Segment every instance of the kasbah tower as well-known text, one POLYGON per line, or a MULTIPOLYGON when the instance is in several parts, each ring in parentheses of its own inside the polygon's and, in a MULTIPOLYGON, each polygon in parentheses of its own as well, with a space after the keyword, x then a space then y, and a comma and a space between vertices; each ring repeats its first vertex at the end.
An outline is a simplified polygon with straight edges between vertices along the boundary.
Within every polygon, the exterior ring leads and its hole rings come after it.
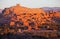
POLYGON ((12 15, 10 16, 12 16, 10 24, 10 26, 14 26, 15 25, 19 27, 20 25, 15 23, 16 21, 23 22, 22 26, 23 25, 28 27, 28 30, 32 30, 30 29, 35 28, 37 31, 39 29, 38 26, 44 23, 49 23, 51 22, 46 22, 46 20, 47 20, 51 21, 51 17, 56 16, 56 17, 60 17, 59 13, 60 15, 60 12, 54 11, 56 12, 50 11, 49 13, 45 12, 42 8, 30 8, 24 7, 19 4, 15 5, 17 6, 13 6, 9 8, 6 8, 4 14, 5 15, 10 13, 10 12, 16 15, 16 17, 12 15))

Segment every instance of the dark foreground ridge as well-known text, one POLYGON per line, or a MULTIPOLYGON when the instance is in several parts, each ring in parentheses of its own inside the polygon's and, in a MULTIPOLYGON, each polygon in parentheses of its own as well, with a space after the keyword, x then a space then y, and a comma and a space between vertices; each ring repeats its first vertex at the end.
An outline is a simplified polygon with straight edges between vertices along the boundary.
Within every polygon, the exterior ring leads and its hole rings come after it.
POLYGON ((11 33, 6 33, 8 34, 0 35, 0 39, 60 39, 60 38, 53 37, 49 38, 42 36, 38 36, 26 35, 28 34, 23 35, 15 34, 15 35, 11 33))
POLYGON ((24 35, 20 35, 16 34, 14 35, 11 33, 7 33, 9 34, 1 35, 0 34, 0 39, 48 39, 48 38, 41 36, 34 36, 24 35))

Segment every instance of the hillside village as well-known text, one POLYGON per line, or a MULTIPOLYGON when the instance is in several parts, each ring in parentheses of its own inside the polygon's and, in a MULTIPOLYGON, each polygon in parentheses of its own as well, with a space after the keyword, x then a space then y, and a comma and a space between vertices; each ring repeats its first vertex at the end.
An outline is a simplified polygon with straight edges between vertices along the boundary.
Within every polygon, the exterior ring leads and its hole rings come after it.
POLYGON ((0 30, 1 31, 0 34, 5 34, 6 33, 6 34, 9 33, 10 31, 11 33, 16 34, 18 32, 18 33, 26 33, 29 32, 29 33, 35 33, 31 35, 37 35, 37 36, 45 36, 45 37, 49 37, 50 36, 50 37, 59 37, 60 36, 60 12, 51 10, 47 12, 46 11, 45 12, 43 8, 27 8, 27 7, 24 7, 18 4, 16 6, 12 6, 12 7, 6 8, 2 11, 2 14, 0 14, 0 17, 1 19, 0 19, 0 30), (4 28, 2 29, 2 28, 4 28), (40 31, 38 32, 38 31, 40 31), (2 31, 3 30, 3 31, 2 31), (43 31, 43 32, 42 31, 43 31), (59 33, 58 32, 59 32, 59 33), (42 33, 42 34, 41 34, 42 33))

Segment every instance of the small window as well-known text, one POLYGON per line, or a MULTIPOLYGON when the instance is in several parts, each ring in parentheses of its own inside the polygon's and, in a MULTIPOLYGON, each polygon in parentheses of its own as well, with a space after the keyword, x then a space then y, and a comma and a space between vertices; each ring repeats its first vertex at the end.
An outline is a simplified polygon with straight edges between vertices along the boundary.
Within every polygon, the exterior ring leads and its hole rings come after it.
POLYGON ((23 15, 26 15, 26 13, 23 13, 23 15))
POLYGON ((42 16, 44 16, 44 14, 42 13, 39 14, 42 16))
POLYGON ((35 28, 32 28, 32 30, 35 30, 35 28))
POLYGON ((32 19, 33 20, 35 20, 34 16, 32 19))
POLYGON ((20 25, 23 25, 23 22, 19 22, 20 25))
POLYGON ((18 21, 14 24, 18 24, 23 25, 23 24, 22 20, 21 22, 18 21))
POLYGON ((27 21, 32 21, 29 19, 27 19, 27 21))
POLYGON ((38 15, 36 13, 33 15, 38 15))
POLYGON ((34 22, 30 22, 29 24, 30 26, 34 26, 34 22))
POLYGON ((27 30, 28 28, 28 26, 24 26, 24 29, 27 30))
POLYGON ((21 26, 23 27, 18 27, 18 29, 27 30, 28 28, 28 26, 21 26))

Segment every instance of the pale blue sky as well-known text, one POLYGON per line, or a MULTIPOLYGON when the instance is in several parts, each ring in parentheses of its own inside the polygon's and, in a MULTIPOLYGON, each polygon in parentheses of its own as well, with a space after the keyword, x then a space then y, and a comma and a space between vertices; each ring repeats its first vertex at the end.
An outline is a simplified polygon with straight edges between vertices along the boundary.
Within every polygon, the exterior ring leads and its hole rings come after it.
POLYGON ((30 8, 34 8, 47 7, 60 7, 60 0, 0 0, 0 9, 4 9, 2 8, 13 6, 17 4, 18 3, 22 6, 29 7, 30 8))

